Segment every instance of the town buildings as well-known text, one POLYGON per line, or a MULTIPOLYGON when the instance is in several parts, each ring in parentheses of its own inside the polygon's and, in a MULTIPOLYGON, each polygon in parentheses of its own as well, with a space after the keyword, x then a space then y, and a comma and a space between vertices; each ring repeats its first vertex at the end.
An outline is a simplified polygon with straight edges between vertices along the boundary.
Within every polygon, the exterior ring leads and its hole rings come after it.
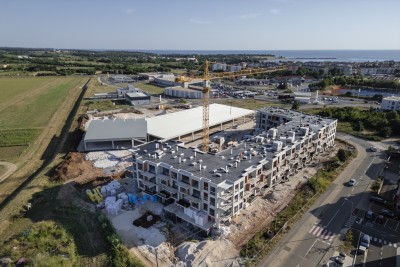
POLYGON ((273 108, 266 108, 258 111, 256 117, 256 128, 253 135, 249 135, 239 142, 231 141, 229 145, 220 143, 222 150, 215 154, 201 152, 195 148, 187 148, 178 142, 153 142, 143 145, 137 150, 133 152, 133 172, 139 189, 143 190, 144 194, 157 195, 165 205, 164 210, 169 217, 178 222, 185 222, 192 227, 203 230, 208 233, 213 226, 228 221, 253 201, 263 189, 288 180, 318 154, 334 146, 334 141, 337 124, 336 120, 313 116, 290 110, 273 108))

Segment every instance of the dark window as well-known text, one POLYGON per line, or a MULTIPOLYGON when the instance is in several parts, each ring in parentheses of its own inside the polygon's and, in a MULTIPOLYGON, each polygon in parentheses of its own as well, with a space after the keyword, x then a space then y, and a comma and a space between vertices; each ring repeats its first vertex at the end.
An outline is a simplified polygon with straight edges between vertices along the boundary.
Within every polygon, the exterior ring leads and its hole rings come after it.
POLYGON ((212 187, 211 185, 210 190, 210 194, 215 196, 215 191, 216 191, 215 187, 212 187))
POLYGON ((215 198, 210 197, 210 205, 215 206, 215 198))
POLYGON ((204 202, 203 206, 203 210, 208 211, 208 204, 205 204, 204 202))
POLYGON ((210 207, 209 213, 211 216, 215 216, 215 212, 213 208, 212 210, 210 207))

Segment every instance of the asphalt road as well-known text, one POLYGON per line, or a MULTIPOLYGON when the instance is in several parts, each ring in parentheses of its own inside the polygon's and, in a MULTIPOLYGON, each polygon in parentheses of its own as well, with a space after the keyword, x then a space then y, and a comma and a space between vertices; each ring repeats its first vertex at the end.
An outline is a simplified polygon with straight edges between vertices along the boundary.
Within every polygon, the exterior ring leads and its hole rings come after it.
MULTIPOLYGON (((357 157, 339 176, 329 189, 323 194, 303 217, 278 244, 275 248, 267 257, 263 259, 259 266, 287 266, 300 267, 321 266, 327 263, 340 242, 336 239, 344 227, 351 227, 356 223, 357 217, 351 214, 355 209, 366 210, 370 207, 369 198, 370 194, 366 191, 372 180, 378 177, 384 165, 384 157, 378 153, 368 152, 366 149, 370 147, 370 143, 347 135, 337 134, 342 139, 346 139, 357 147, 358 151, 357 157), (354 187, 347 187, 346 182, 351 178, 357 179, 354 187)), ((371 252, 366 254, 366 259, 373 264, 382 256, 378 253, 383 250, 378 247, 371 248, 371 252)), ((395 255, 392 249, 388 249, 384 248, 382 254, 386 256, 395 255)), ((375 241, 373 241, 371 246, 375 246, 375 241)), ((384 266, 394 266, 392 265, 381 265, 384 266)), ((376 244, 380 244, 378 239, 376 244)))

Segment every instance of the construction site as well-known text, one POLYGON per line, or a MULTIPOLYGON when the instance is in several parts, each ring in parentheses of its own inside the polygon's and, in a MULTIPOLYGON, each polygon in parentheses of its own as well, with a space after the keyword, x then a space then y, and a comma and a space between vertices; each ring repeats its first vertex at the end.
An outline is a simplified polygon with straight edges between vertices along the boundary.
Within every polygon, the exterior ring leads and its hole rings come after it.
POLYGON ((255 111, 235 107, 209 103, 208 77, 206 72, 204 80, 203 101, 202 106, 183 110, 135 108, 134 112, 124 113, 90 114, 81 127, 86 131, 80 146, 81 153, 70 153, 65 162, 57 168, 56 179, 75 183, 96 209, 107 215, 125 245, 148 266, 239 266, 243 263, 238 254, 242 246, 259 231, 267 228, 277 213, 286 207, 302 184, 315 174, 322 162, 334 157, 338 149, 334 143, 337 121, 283 109, 268 108, 255 111))

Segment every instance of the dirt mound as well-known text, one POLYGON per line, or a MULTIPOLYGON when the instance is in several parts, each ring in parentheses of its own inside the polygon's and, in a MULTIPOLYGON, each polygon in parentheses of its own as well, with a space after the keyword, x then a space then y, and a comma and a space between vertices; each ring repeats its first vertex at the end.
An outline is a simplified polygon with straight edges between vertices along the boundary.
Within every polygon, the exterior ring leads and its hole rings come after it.
POLYGON ((78 184, 84 184, 93 181, 98 177, 104 176, 103 171, 97 168, 95 168, 91 162, 85 160, 85 154, 74 152, 70 152, 67 156, 65 160, 57 167, 55 173, 54 180, 59 181, 66 181, 74 179, 78 184))

